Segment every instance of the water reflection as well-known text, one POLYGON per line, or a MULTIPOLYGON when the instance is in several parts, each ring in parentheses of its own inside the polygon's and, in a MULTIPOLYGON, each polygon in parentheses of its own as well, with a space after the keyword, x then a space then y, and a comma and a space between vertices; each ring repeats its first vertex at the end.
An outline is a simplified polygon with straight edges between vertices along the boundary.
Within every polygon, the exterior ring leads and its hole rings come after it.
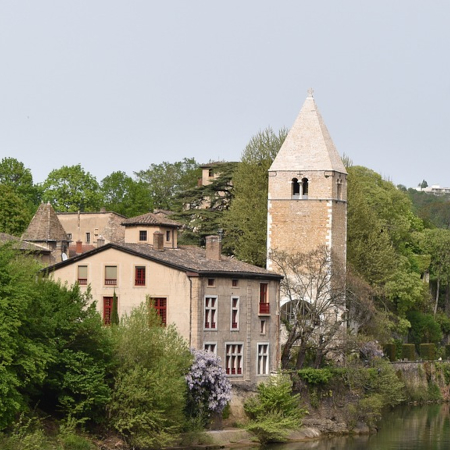
POLYGON ((378 433, 371 435, 331 438, 322 440, 287 444, 270 445, 270 450, 396 450, 450 450, 450 427, 449 404, 442 405, 431 405, 420 407, 407 406, 398 408, 386 414, 380 425, 380 429, 378 433))

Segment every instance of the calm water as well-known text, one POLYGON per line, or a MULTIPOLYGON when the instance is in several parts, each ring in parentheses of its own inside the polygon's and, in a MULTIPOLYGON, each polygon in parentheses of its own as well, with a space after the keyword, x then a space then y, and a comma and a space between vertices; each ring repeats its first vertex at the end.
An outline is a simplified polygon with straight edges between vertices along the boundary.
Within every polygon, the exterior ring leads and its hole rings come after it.
POLYGON ((270 450, 305 450, 309 449, 320 450, 450 450, 450 421, 449 404, 443 405, 432 405, 421 407, 400 407, 385 415, 382 422, 378 433, 370 436, 345 437, 291 444, 269 446, 270 450))

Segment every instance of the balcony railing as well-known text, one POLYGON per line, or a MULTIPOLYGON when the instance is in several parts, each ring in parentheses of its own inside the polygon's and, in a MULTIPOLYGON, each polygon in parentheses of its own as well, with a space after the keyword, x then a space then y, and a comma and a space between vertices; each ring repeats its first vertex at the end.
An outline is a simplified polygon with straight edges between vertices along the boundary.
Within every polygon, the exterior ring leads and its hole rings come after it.
POLYGON ((117 285, 117 279, 109 279, 105 278, 105 285, 117 285))
POLYGON ((138 286, 145 286, 145 279, 135 279, 135 285, 138 286))
POLYGON ((270 304, 268 303, 259 303, 259 314, 270 314, 270 304))
POLYGON ((78 284, 81 285, 87 285, 87 278, 78 278, 78 284))

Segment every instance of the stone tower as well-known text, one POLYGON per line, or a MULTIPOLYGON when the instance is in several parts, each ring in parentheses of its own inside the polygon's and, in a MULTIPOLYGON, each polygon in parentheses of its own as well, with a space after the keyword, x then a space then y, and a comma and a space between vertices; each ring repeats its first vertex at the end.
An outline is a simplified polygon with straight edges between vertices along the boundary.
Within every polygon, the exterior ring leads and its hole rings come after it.
POLYGON ((345 266, 346 254, 347 198, 347 172, 319 112, 313 96, 313 91, 309 90, 306 100, 286 139, 269 170, 267 244, 268 254, 267 267, 271 270, 270 250, 278 250, 294 253, 300 252, 305 253, 324 245, 333 251, 335 258, 345 266))

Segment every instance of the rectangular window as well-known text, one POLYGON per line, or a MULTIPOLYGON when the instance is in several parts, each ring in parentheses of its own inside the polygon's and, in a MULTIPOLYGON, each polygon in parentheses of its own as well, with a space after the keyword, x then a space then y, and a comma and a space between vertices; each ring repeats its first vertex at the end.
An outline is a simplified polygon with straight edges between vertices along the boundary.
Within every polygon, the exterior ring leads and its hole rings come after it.
POLYGON ((153 307, 156 311, 161 320, 162 325, 165 326, 167 325, 167 298, 151 298, 151 303, 153 307))
POLYGON ((147 241, 147 230, 140 230, 139 233, 139 241, 147 241))
POLYGON ((266 332, 266 320, 261 320, 260 323, 260 334, 265 334, 266 332))
POLYGON ((243 344, 233 343, 235 344, 226 344, 226 374, 231 375, 241 375, 243 366, 243 344))
POLYGON ((270 312, 270 305, 268 301, 268 284, 266 283, 261 283, 260 286, 260 292, 259 313, 262 314, 269 314, 270 312))
POLYGON ((117 285, 117 266, 105 266, 105 285, 117 285))
MULTIPOLYGON (((113 303, 113 298, 112 296, 110 297, 103 297, 103 321, 105 325, 110 325, 111 323, 111 318, 113 303)), ((118 301, 117 295, 116 297, 116 301, 118 301)))
POLYGON ((79 265, 81 266, 78 266, 78 284, 81 285, 87 285, 87 266, 83 265, 84 266, 79 265))
POLYGON ((214 354, 218 353, 217 352, 217 347, 216 343, 205 343, 204 346, 204 351, 213 353, 214 354))
POLYGON ((236 331, 239 327, 239 297, 232 297, 231 300, 231 329, 236 331))
POLYGON ((204 324, 204 328, 209 330, 212 329, 217 329, 216 319, 217 315, 217 297, 205 297, 204 317, 205 319, 204 324))
POLYGON ((265 343, 267 344, 258 344, 257 347, 257 374, 260 375, 268 375, 269 373, 269 344, 265 343))
POLYGON ((210 287, 214 287, 215 285, 215 279, 213 279, 209 278, 207 281, 207 286, 210 287))
POLYGON ((72 233, 67 233, 67 238, 70 242, 72 239, 72 233))
POLYGON ((86 235, 86 243, 89 244, 90 242, 90 232, 87 232, 86 235))
POLYGON ((135 286, 145 286, 146 276, 145 266, 138 266, 136 267, 135 268, 135 286))
POLYGON ((171 238, 171 233, 170 231, 166 231, 166 241, 169 242, 170 242, 171 238))
POLYGON ((233 279, 232 282, 232 287, 237 287, 238 285, 238 281, 237 279, 233 279))

